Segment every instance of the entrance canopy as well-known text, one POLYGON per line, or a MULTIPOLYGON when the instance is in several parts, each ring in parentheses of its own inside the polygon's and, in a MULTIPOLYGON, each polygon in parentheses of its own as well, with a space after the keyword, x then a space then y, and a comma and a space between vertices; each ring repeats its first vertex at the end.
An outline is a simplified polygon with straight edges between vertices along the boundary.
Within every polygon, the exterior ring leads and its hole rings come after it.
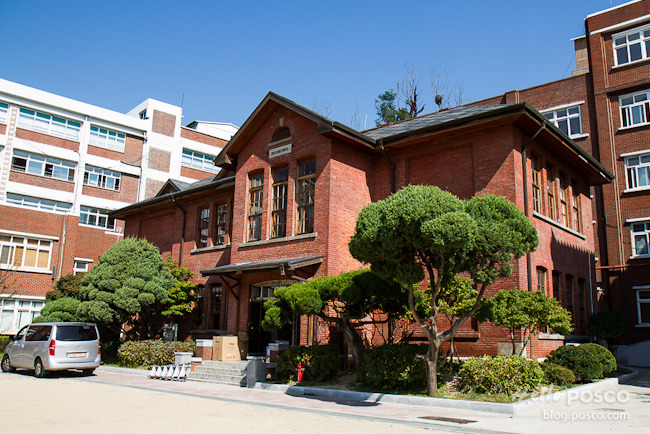
POLYGON ((323 262, 323 255, 317 256, 309 256, 294 258, 287 258, 259 261, 246 262, 221 266, 206 270, 200 270, 202 276, 220 275, 227 274, 241 274, 245 272, 253 272, 265 270, 278 270, 284 275, 286 271, 291 271, 306 267, 313 265, 319 264, 323 262))

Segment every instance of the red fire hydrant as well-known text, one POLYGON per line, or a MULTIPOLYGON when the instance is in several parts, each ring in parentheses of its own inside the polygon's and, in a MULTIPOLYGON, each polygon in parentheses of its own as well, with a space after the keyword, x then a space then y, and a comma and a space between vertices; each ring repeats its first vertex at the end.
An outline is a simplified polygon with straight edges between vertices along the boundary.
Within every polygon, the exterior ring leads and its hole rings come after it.
POLYGON ((298 383, 301 383, 303 378, 303 367, 301 363, 299 363, 297 367, 297 377, 298 383))

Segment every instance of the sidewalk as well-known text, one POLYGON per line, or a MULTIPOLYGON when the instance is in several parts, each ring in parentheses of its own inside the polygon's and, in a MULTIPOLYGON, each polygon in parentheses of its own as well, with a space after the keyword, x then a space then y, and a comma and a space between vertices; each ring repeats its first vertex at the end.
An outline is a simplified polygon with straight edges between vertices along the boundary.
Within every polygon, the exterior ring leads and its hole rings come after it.
POLYGON ((396 402, 386 402, 385 395, 373 394, 365 399, 353 399, 353 395, 325 389, 309 388, 301 392, 308 394, 297 395, 285 386, 285 390, 266 390, 262 387, 250 389, 196 382, 176 382, 147 379, 148 371, 127 370, 120 368, 100 367, 96 375, 82 380, 135 388, 205 398, 223 402, 236 403, 310 413, 398 423, 423 428, 469 432, 538 432, 543 429, 550 432, 572 432, 581 431, 602 432, 617 431, 646 433, 650 428, 650 418, 647 401, 650 391, 647 387, 650 383, 650 369, 639 369, 639 376, 624 385, 617 385, 613 380, 599 388, 564 396, 535 408, 524 409, 516 414, 493 413, 467 408, 450 408, 422 405, 422 401, 431 398, 411 397, 400 397, 396 402))

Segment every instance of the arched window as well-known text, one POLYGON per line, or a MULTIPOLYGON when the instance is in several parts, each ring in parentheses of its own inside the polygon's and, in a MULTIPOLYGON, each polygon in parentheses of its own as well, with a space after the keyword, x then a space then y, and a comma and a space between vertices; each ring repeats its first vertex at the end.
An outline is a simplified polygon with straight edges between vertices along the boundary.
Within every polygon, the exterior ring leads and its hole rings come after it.
POLYGON ((289 128, 285 127, 281 127, 275 131, 273 138, 273 142, 282 140, 291 137, 289 128))

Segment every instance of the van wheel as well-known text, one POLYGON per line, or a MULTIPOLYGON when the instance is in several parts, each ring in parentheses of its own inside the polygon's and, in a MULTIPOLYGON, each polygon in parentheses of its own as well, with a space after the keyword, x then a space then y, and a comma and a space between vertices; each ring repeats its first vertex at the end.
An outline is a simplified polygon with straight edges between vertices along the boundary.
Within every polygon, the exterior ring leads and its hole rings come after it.
POLYGON ((16 371, 15 370, 15 368, 11 365, 10 361, 9 356, 5 354, 3 357, 1 364, 1 368, 3 372, 7 373, 16 371))
POLYGON ((89 368, 91 369, 82 369, 82 375, 85 376, 89 376, 93 374, 94 370, 94 368, 89 368))
POLYGON ((36 360, 34 364, 35 376, 39 378, 43 378, 47 376, 47 372, 44 368, 41 360, 40 358, 36 360))

